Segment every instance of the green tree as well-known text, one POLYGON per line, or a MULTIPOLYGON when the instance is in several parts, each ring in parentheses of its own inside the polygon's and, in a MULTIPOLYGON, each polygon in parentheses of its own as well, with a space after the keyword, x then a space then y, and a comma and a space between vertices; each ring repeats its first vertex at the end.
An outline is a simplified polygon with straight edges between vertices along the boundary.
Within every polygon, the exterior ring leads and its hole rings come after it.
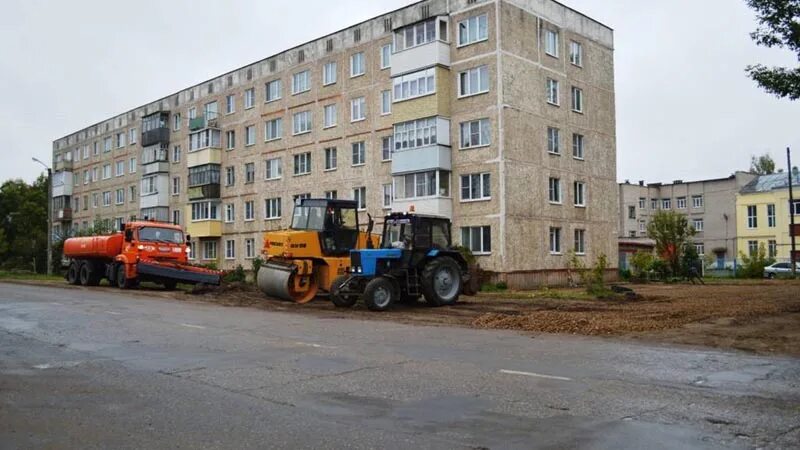
MULTIPOLYGON (((750 34, 752 38, 759 46, 785 48, 797 54, 800 60, 800 0, 746 0, 747 4, 756 11, 756 15, 759 25, 756 31, 750 34)), ((795 101, 800 97, 800 67, 791 68, 779 67, 767 67, 760 64, 747 66, 746 72, 759 86, 769 93, 781 98, 788 98, 795 101)))
POLYGON ((697 232, 689 225, 686 216, 672 211, 658 211, 652 218, 647 228, 648 236, 655 240, 657 254, 661 256, 668 264, 672 274, 677 274, 681 273, 681 261, 682 255, 691 239, 697 232))
POLYGON ((631 256, 631 260, 630 263, 634 273, 634 276, 638 278, 644 278, 645 273, 651 269, 654 261, 656 257, 649 251, 640 251, 631 256))
POLYGON ((755 174, 762 175, 767 175, 775 173, 775 163, 769 154, 765 154, 760 156, 752 156, 751 163, 750 172, 755 174))
POLYGON ((763 272, 765 267, 770 265, 775 261, 769 257, 768 259, 766 247, 762 241, 754 255, 748 255, 740 251, 740 256, 742 263, 738 271, 737 276, 744 278, 759 278, 763 277, 763 272))
POLYGON ((24 269, 44 272, 46 268, 47 236, 47 177, 41 176, 32 185, 20 180, 10 180, 3 183, 0 187, 0 226, 3 236, 0 241, 0 259, 0 266, 6 269, 24 269))

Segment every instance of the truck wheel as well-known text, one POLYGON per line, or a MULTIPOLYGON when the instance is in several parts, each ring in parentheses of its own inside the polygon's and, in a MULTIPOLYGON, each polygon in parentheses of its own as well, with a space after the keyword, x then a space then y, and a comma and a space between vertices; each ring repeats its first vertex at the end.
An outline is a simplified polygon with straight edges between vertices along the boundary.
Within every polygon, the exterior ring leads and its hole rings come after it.
POLYGON ((345 274, 334 279, 333 283, 331 284, 330 297, 331 300, 336 307, 346 308, 354 306, 358 300, 358 294, 348 293, 344 295, 339 288, 349 277, 345 274))
POLYGON ((74 261, 70 263, 68 270, 66 278, 68 282, 68 284, 72 285, 76 285, 80 284, 79 267, 77 262, 74 261))
POLYGON ((177 281, 174 280, 164 281, 163 285, 165 289, 165 290, 170 291, 175 290, 177 286, 177 281))
POLYGON ((393 282, 389 279, 385 277, 377 277, 369 282, 366 286, 363 296, 366 306, 373 311, 384 311, 389 308, 391 304, 397 297, 397 292, 393 282))
POLYGON ((424 268, 422 274, 421 286, 426 302, 433 306, 442 306, 451 305, 457 302, 461 291, 461 270, 457 262, 448 256, 443 256, 429 261, 424 268))
POLYGON ((79 281, 82 286, 89 286, 91 281, 91 267, 90 263, 86 262, 82 262, 78 270, 79 272, 79 281))
POLYGON ((124 264, 119 264, 117 268, 115 276, 115 280, 118 288, 123 289, 127 289, 131 288, 133 284, 131 280, 127 278, 126 273, 126 269, 124 264))

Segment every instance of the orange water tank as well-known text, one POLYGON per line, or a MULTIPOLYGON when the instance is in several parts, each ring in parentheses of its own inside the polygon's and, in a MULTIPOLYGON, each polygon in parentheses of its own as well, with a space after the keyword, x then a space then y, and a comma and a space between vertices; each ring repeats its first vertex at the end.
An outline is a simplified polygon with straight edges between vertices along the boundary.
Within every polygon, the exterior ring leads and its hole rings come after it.
POLYGON ((89 258, 106 259, 111 260, 122 252, 124 236, 121 232, 113 235, 104 236, 82 237, 70 238, 65 241, 63 252, 64 256, 77 259, 89 258))

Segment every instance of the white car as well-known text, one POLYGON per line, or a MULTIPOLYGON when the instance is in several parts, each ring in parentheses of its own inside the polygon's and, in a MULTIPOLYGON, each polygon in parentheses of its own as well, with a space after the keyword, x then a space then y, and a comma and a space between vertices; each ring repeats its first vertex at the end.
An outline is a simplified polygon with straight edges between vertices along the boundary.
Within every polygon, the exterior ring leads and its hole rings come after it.
MULTIPOLYGON (((792 271, 790 262, 779 262, 764 268, 764 277, 771 279, 779 276, 783 276, 790 275, 792 271)), ((800 274, 800 262, 796 262, 797 273, 800 274)))

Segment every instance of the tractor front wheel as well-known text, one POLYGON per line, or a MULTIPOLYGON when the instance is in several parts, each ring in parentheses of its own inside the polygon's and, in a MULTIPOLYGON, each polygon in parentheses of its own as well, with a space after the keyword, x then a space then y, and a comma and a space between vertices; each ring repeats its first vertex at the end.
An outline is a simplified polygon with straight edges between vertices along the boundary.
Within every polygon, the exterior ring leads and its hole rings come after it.
POLYGON ((331 284, 330 297, 331 300, 336 307, 346 308, 354 306, 358 300, 358 294, 350 293, 344 293, 341 287, 349 277, 345 274, 334 279, 333 283, 331 284))
POLYGON ((366 306, 373 311, 384 311, 389 308, 398 295, 393 282, 389 279, 385 277, 377 277, 369 282, 366 286, 363 296, 366 306))
POLYGON ((453 259, 446 256, 442 256, 429 261, 424 268, 422 273, 421 286, 426 302, 433 306, 444 306, 451 305, 457 302, 461 291, 461 270, 457 262, 453 259))

